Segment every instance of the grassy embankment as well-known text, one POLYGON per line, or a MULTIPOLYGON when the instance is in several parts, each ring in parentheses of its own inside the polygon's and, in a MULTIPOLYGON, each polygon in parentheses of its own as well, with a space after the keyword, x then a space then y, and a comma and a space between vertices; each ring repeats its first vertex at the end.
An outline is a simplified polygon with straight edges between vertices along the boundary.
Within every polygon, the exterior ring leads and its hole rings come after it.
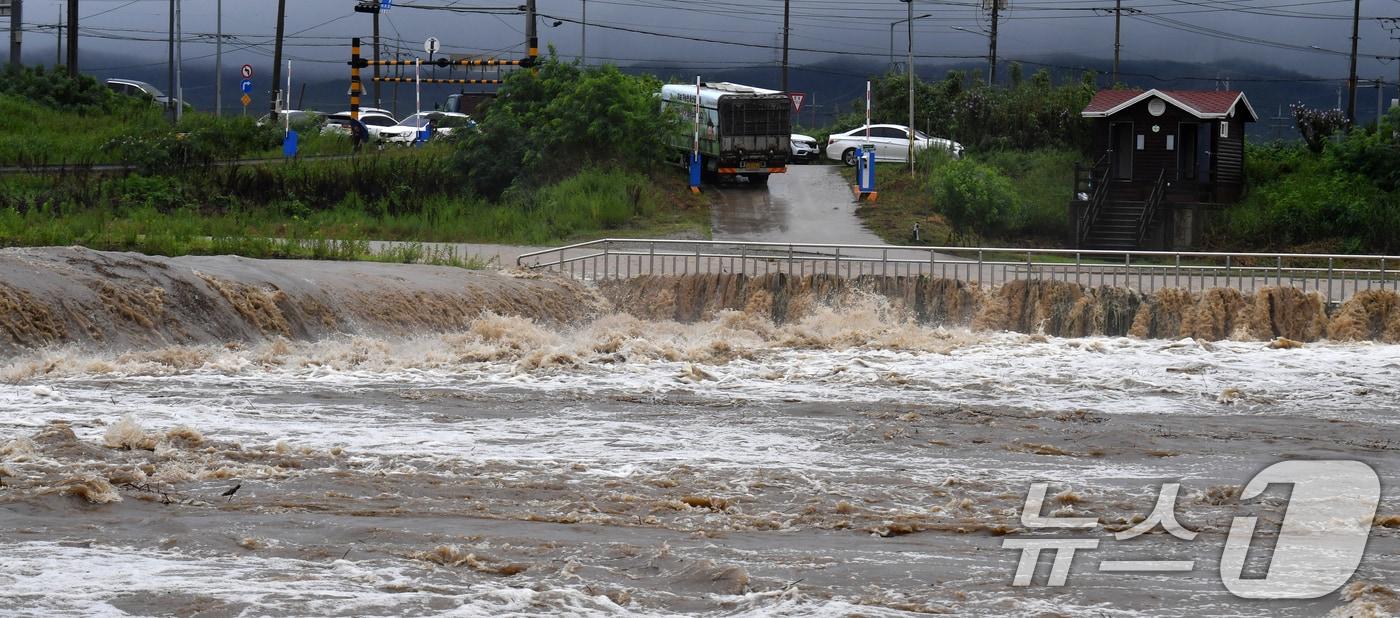
MULTIPOLYGON (((1017 201, 1012 217, 1005 229, 994 235, 959 237, 936 201, 933 183, 935 169, 950 162, 946 157, 927 157, 918 165, 912 178, 904 164, 880 164, 877 168, 878 202, 862 204, 856 212, 869 228, 887 242, 900 245, 943 246, 971 245, 1023 247, 1061 247, 1067 226, 1066 206, 1071 196, 1074 164, 1079 156, 1071 150, 1043 150, 1026 152, 1006 150, 986 153, 967 153, 967 160, 994 168, 1008 179, 1017 201), (913 240, 912 231, 915 222, 920 226, 920 241, 913 240)), ((854 184, 854 168, 847 168, 844 175, 854 184)))
MULTIPOLYGON (((498 137, 488 114, 482 121, 482 133, 421 148, 390 148, 335 160, 301 160, 254 166, 230 166, 223 161, 279 155, 280 130, 258 127, 246 118, 217 119, 197 112, 172 128, 149 103, 113 96, 95 82, 26 72, 0 93, 0 165, 121 162, 138 166, 131 174, 14 174, 0 177, 0 246, 74 245, 166 255, 234 253, 247 256, 422 261, 474 266, 475 260, 418 243, 554 244, 604 236, 708 236, 709 218, 706 199, 688 194, 681 173, 632 161, 617 165, 581 157, 532 175, 528 160, 491 169, 496 185, 485 187, 470 171, 477 161, 490 158, 489 141, 498 137), (370 251, 370 239, 410 243, 380 252, 370 251)), ((306 130, 303 154, 337 154, 351 151, 347 140, 306 130)), ((556 139, 583 141, 567 133, 556 139)))

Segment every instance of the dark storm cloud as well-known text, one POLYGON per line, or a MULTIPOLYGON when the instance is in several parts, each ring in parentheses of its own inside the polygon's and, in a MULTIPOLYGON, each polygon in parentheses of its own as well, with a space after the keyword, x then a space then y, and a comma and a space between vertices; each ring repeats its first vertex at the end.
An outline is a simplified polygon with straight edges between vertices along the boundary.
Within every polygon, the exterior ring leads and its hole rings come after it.
MULTIPOLYGON (((1143 12, 1123 18, 1123 60, 1163 59, 1196 62, 1244 59, 1283 66, 1330 78, 1346 76, 1347 57, 1308 49, 1313 46, 1343 52, 1349 50, 1350 0, 1131 0, 1124 3, 1143 12), (1186 31, 1209 29, 1216 37, 1186 31), (1260 40, 1304 50, 1265 45, 1260 40)), ((590 61, 692 63, 698 66, 773 62, 778 51, 761 47, 780 44, 782 0, 687 2, 679 0, 593 0, 588 3, 590 61), (748 47, 666 38, 605 27, 659 32, 687 37, 746 43, 748 47)), ((1012 0, 1000 27, 1000 54, 1006 58, 1029 58, 1058 52, 1109 59, 1112 53, 1113 17, 1093 9, 1111 6, 1113 0, 1012 0)), ((890 23, 905 16, 906 6, 898 1, 844 2, 837 0, 793 0, 792 47, 841 53, 792 52, 793 63, 809 64, 844 56, 881 59, 890 51, 890 23)), ((381 33, 407 51, 420 52, 422 39, 435 35, 451 53, 519 54, 524 46, 524 18, 517 14, 454 13, 399 6, 386 13, 381 33)), ((168 0, 82 0, 84 65, 105 54, 158 60, 164 58, 168 0)), ((350 11, 355 0, 287 0, 288 56, 324 71, 339 71, 351 36, 370 36, 370 17, 350 11)), ((917 1, 913 11, 933 16, 915 22, 915 52, 930 55, 982 55, 986 49, 985 37, 953 28, 986 29, 987 19, 966 0, 917 1)), ((223 0, 227 62, 267 67, 271 60, 276 0, 223 0)), ((554 45, 562 56, 578 56, 581 44, 579 21, 584 4, 579 0, 539 0, 542 46, 554 45)), ((184 0, 185 59, 195 61, 212 55, 216 0, 184 0)), ((1361 45, 1362 53, 1396 56, 1400 46, 1376 19, 1363 19, 1361 45)), ((28 0, 24 17, 35 26, 55 23, 61 1, 28 0)), ((524 0, 415 0, 403 4, 466 7, 510 7, 524 0)), ((1363 58, 1360 74, 1365 78, 1396 75, 1395 63, 1363 58)), ((1387 0, 1363 0, 1363 17, 1400 14, 1400 4, 1387 0)), ((29 32, 26 51, 53 47, 53 31, 29 32)), ((904 31, 900 25, 894 40, 895 54, 904 53, 904 31)))

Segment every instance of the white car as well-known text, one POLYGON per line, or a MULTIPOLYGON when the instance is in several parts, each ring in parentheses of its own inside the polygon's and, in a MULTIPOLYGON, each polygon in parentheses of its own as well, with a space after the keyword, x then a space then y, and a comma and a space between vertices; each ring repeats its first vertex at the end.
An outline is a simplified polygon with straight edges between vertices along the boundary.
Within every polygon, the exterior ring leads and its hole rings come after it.
POLYGON ((475 122, 466 114, 448 112, 430 111, 411 115, 400 122, 400 126, 412 128, 416 131, 421 131, 423 127, 430 125, 435 135, 450 136, 457 129, 465 127, 470 128, 475 126, 475 122))
MULTIPOLYGON (((369 133, 369 142, 385 141, 384 131, 398 128, 398 123, 393 117, 386 114, 375 112, 361 112, 359 119, 369 133)), ((323 132, 328 133, 338 133, 346 135, 350 134, 349 128, 343 120, 350 118, 350 112, 346 111, 329 117, 323 132)), ((390 131, 390 135, 396 135, 398 131, 390 131)))
POLYGON ((791 160, 796 161, 811 162, 816 160, 820 155, 820 150, 817 140, 810 136, 799 134, 791 134, 790 142, 791 154, 791 160))
MULTIPOLYGON (((909 148, 908 128, 901 125, 881 125, 869 126, 869 138, 867 139, 867 128, 864 126, 842 133, 830 135, 826 149, 826 155, 829 159, 843 162, 848 166, 854 166, 863 144, 874 144, 877 162, 906 162, 909 148)), ((947 151, 955 158, 961 158, 965 148, 960 144, 951 140, 931 137, 915 130, 914 150, 919 151, 934 147, 947 151)))

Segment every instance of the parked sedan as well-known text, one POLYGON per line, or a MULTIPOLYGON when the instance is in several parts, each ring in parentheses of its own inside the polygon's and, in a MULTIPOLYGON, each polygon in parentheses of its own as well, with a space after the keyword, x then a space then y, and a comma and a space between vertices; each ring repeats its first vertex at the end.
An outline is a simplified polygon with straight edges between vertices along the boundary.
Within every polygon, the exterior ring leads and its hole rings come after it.
MULTIPOLYGON (((391 115, 376 113, 361 113, 359 119, 369 133, 368 137, 371 142, 383 141, 381 134, 384 130, 396 128, 398 123, 391 115)), ((350 112, 344 112, 327 117, 326 125, 322 132, 350 135, 351 131, 349 122, 350 118, 350 112)))
MULTIPOLYGON (((885 162, 907 162, 909 149, 908 128, 901 125, 871 125, 867 136, 867 128, 864 126, 842 133, 830 135, 826 149, 826 155, 829 159, 843 162, 849 166, 855 166, 862 144, 872 144, 875 148, 877 160, 885 162)), ((961 158, 965 148, 960 144, 951 140, 931 137, 919 131, 915 131, 914 147, 917 152, 930 148, 939 148, 948 152, 955 158, 961 158)))
POLYGON ((434 134, 450 137, 456 129, 475 127, 475 122, 466 114, 448 112, 430 111, 412 115, 400 122, 400 126, 407 127, 420 131, 426 126, 430 126, 434 134))
POLYGON ((793 161, 812 162, 819 158, 820 154, 820 150, 817 140, 810 136, 799 134, 792 134, 790 147, 791 149, 791 157, 793 161))

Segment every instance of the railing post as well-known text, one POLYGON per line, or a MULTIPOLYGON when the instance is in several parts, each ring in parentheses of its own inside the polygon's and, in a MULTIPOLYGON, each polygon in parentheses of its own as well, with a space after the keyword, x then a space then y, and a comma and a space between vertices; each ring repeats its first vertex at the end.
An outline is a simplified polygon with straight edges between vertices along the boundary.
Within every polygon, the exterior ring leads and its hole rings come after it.
POLYGON ((603 253, 603 268, 602 279, 606 280, 609 267, 610 244, 605 243, 603 253))
POLYGON ((984 278, 982 278, 984 259, 984 251, 979 249, 978 254, 978 273, 976 281, 980 284, 984 278))
POLYGON ((1028 251, 1026 254, 1026 263, 1027 269, 1026 276, 1026 280, 1031 280, 1033 272, 1032 258, 1032 254, 1028 251))
POLYGON ((1386 260, 1383 256, 1380 260, 1380 285, 1382 290, 1386 290, 1386 260))
POLYGON ((705 274, 702 270, 701 265, 701 247, 697 244, 695 249, 696 265, 696 275, 705 274))
POLYGON ((1231 278, 1232 270, 1232 256, 1226 255, 1226 282, 1225 287, 1230 289, 1231 285, 1232 276, 1231 278))
MULTIPOLYGON (((1174 284, 1177 289, 1180 289, 1181 271, 1181 256, 1178 252, 1175 256, 1175 284, 1174 284)), ((1188 288, 1189 291, 1189 285, 1188 288)))
POLYGON ((1281 280, 1282 272, 1283 256, 1280 255, 1276 257, 1276 287, 1282 288, 1281 280))
POLYGON ((747 264, 746 266, 747 258, 747 246, 740 246, 740 273, 747 274, 747 264))
POLYGON ((788 272, 789 276, 793 275, 793 248, 791 244, 788 244, 788 255, 787 259, 788 263, 788 272))
POLYGON ((654 241, 649 244, 649 263, 648 274, 654 275, 656 270, 655 263, 655 250, 656 246, 654 241))
POLYGON ((934 275, 936 268, 936 253, 933 249, 929 249, 929 267, 930 265, 929 279, 932 280, 934 279, 934 275))
POLYGON ((1079 285, 1083 286, 1082 279, 1082 254, 1076 251, 1075 258, 1075 283, 1079 285))
POLYGON ((838 246, 835 251, 834 269, 836 276, 840 277, 840 263, 841 251, 838 246))
POLYGON ((1334 258, 1328 257, 1328 271, 1327 292, 1326 301, 1331 302, 1333 294, 1333 284, 1334 262, 1334 258))
POLYGON ((888 277, 888 249, 882 249, 882 277, 888 277))

